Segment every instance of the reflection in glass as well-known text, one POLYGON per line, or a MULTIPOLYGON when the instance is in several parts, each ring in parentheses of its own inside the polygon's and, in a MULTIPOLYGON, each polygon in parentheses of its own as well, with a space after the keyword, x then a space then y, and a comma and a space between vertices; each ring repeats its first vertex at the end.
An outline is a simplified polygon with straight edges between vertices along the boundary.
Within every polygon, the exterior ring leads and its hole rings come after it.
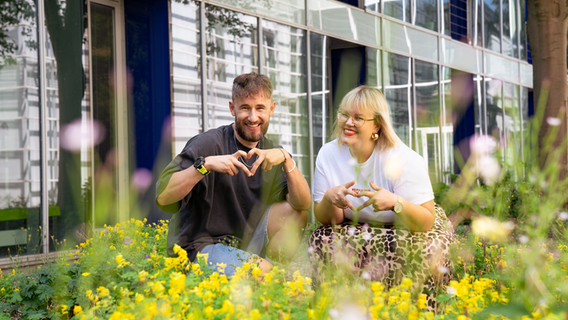
POLYGON ((485 38, 485 48, 498 52, 501 52, 501 47, 500 34, 501 30, 500 13, 500 1, 494 0, 484 0, 484 14, 485 18, 484 22, 485 38))
POLYGON ((484 22, 482 13, 483 1, 485 0, 474 0, 470 3, 472 3, 472 13, 473 21, 472 25, 474 30, 473 31, 473 44, 480 47, 484 46, 483 37, 483 32, 484 22))
POLYGON ((533 153, 533 147, 531 144, 531 120, 529 116, 528 93, 529 89, 521 86, 520 89, 520 109, 522 130, 522 134, 523 144, 522 142, 523 159, 526 163, 530 165, 530 159, 532 159, 533 153))
POLYGON ((499 145, 503 139, 504 135, 504 124, 503 101, 502 91, 503 81, 487 78, 485 80, 485 87, 486 97, 485 95, 486 108, 487 134, 493 136, 499 145))
POLYGON ((432 181, 439 181, 440 177, 441 159, 440 121, 441 119, 439 94, 438 69, 437 65, 417 60, 415 60, 415 81, 416 103, 416 135, 417 141, 415 150, 427 161, 430 177, 432 181))
POLYGON ((329 98, 330 89, 328 85, 329 81, 329 76, 327 71, 327 67, 329 63, 329 57, 327 49, 327 37, 314 33, 310 33, 311 57, 311 78, 312 86, 311 90, 312 108, 313 145, 314 155, 316 155, 324 144, 330 140, 331 128, 333 120, 329 98))
POLYGON ((366 80, 365 84, 369 86, 378 88, 382 90, 381 67, 381 60, 380 56, 382 51, 367 47, 366 50, 367 63, 366 64, 367 69, 366 70, 366 80))
POLYGON ((172 134, 174 153, 179 153, 190 138, 200 133, 202 128, 201 99, 200 50, 199 17, 199 8, 192 0, 187 4, 171 1, 171 31, 172 87, 172 134))
POLYGON ((411 0, 393 0, 389 1, 384 1, 384 11, 383 13, 387 15, 406 22, 411 23, 411 0))
POLYGON ((517 14, 519 23, 520 31, 519 39, 518 43, 520 47, 520 59, 527 62, 527 47, 526 28, 526 24, 525 24, 527 16, 526 7, 526 2, 521 0, 519 2, 520 6, 517 14))
POLYGON ((218 2, 238 8, 240 8, 273 18, 297 24, 304 25, 305 23, 305 1, 301 0, 274 1, 268 0, 218 0, 218 2))
POLYGON ((503 37, 502 42, 503 50, 503 54, 513 57, 518 58, 518 51, 517 20, 518 16, 517 11, 517 0, 503 0, 503 13, 502 11, 503 19, 503 37))
POLYGON ((485 87, 483 77, 478 75, 474 75, 474 91, 473 95, 474 103, 474 117, 475 133, 479 135, 485 134, 487 133, 486 129, 486 125, 485 112, 483 107, 483 103, 485 91, 485 87))
POLYGON ((519 86, 509 83, 504 83, 503 90, 504 127, 504 135, 506 138, 506 150, 505 161, 511 164, 515 164, 515 161, 522 160, 521 156, 522 154, 522 129, 519 93, 519 86))
POLYGON ((410 115, 411 109, 411 90, 412 88, 410 70, 410 58, 395 54, 383 52, 383 64, 384 94, 390 109, 392 123, 395 131, 402 141, 408 146, 412 146, 411 132, 412 128, 410 115))
POLYGON ((438 27, 437 15, 436 11, 437 7, 437 0, 417 0, 415 3, 415 25, 425 28, 430 30, 437 31, 438 27))
POLYGON ((450 0, 441 0, 442 2, 441 12, 442 16, 441 25, 441 33, 442 33, 447 36, 451 36, 451 9, 450 0))
POLYGON ((442 67, 442 82, 441 87, 443 100, 441 106, 442 109, 441 114, 442 115, 441 122, 442 126, 441 153, 442 161, 441 166, 443 176, 441 178, 444 182, 449 183, 451 182, 451 177, 446 173, 454 173, 454 155, 453 138, 454 134, 453 123, 454 123, 452 105, 451 97, 452 81, 451 82, 452 68, 442 67))
MULTIPOLYGON (((17 25, 8 27, 6 34, 8 43, 15 45, 1 49, 6 55, 0 57, 0 258, 18 254, 33 254, 42 252, 41 232, 39 228, 42 222, 40 208, 41 203, 40 146, 40 132, 38 90, 38 67, 36 41, 36 21, 31 17, 28 21, 22 18, 17 25)), ((34 8, 30 6, 26 9, 31 11, 30 16, 35 17, 34 8)))
POLYGON ((234 119, 229 110, 229 102, 231 98, 232 83, 235 77, 243 73, 258 72, 257 18, 210 5, 206 5, 206 23, 207 85, 207 110, 209 122, 206 128, 214 128, 232 123, 234 119))
POLYGON ((273 87, 273 99, 276 103, 276 109, 270 120, 269 130, 267 136, 293 154, 299 169, 310 182, 309 130, 306 87, 306 58, 305 31, 273 22, 262 20, 262 30, 265 59, 263 71, 271 80, 273 87))
POLYGON ((367 11, 380 12, 381 0, 365 0, 365 8, 367 11))

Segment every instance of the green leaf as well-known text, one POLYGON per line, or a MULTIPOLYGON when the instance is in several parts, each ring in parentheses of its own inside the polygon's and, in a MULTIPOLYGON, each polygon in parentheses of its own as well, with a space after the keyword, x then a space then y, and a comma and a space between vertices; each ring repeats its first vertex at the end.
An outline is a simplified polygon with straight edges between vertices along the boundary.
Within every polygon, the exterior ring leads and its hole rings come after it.
POLYGON ((520 318, 525 315, 531 315, 529 311, 521 304, 515 303, 505 305, 494 305, 490 306, 475 316, 474 319, 486 319, 490 317, 490 315, 501 316, 512 319, 516 318, 520 318))
POLYGON ((454 295, 450 294, 442 294, 444 295, 439 295, 436 300, 439 302, 445 302, 451 299, 454 295))

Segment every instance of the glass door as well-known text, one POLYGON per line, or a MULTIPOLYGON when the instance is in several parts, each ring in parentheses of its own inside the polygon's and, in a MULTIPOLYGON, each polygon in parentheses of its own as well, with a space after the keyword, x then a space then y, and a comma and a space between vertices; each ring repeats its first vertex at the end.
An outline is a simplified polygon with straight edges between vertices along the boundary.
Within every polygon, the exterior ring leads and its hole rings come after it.
POLYGON ((91 112, 93 123, 91 130, 103 132, 101 142, 91 151, 93 193, 92 210, 91 218, 94 228, 100 228, 105 225, 113 225, 128 218, 128 172, 127 131, 125 81, 124 49, 122 47, 124 29, 121 4, 113 1, 89 1, 90 58, 91 112))

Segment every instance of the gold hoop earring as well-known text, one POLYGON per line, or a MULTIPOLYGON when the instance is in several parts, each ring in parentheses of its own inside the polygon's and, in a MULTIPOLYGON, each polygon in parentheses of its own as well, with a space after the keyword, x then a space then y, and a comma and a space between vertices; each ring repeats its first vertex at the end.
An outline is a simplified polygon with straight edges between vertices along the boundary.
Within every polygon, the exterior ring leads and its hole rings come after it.
POLYGON ((371 135, 371 139, 376 141, 376 139, 377 141, 379 137, 378 133, 374 133, 371 135))

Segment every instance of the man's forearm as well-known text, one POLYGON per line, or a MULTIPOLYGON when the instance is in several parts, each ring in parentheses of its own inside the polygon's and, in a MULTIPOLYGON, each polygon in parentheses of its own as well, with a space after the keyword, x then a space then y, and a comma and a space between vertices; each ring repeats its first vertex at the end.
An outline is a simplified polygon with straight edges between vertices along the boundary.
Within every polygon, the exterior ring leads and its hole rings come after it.
MULTIPOLYGON (((288 169, 283 165, 284 170, 288 173, 286 173, 288 188, 288 200, 291 206, 295 209, 299 211, 305 211, 309 209, 311 205, 311 196, 309 186, 307 182, 301 172, 296 168, 289 172, 293 167, 288 169)), ((287 160, 291 162, 293 161, 287 160)))
POLYGON ((163 206, 169 205, 177 202, 183 199, 204 176, 196 170, 193 166, 192 166, 184 170, 174 173, 170 179, 165 189, 158 195, 157 200, 158 203, 163 206))

